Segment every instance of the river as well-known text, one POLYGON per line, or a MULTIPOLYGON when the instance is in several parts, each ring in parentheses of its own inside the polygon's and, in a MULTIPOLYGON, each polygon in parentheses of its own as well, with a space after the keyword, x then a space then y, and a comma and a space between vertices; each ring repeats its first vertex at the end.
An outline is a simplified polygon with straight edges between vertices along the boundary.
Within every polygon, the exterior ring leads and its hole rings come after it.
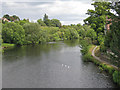
POLYGON ((3 88, 113 88, 117 86, 112 82, 111 78, 104 73, 100 73, 100 71, 97 66, 96 67, 93 63, 89 63, 83 62, 82 57, 82 55, 80 51, 79 43, 76 41, 61 41, 57 42, 50 42, 46 44, 24 46, 20 47, 10 48, 5 50, 2 57, 3 59, 2 66, 2 84, 3 88))

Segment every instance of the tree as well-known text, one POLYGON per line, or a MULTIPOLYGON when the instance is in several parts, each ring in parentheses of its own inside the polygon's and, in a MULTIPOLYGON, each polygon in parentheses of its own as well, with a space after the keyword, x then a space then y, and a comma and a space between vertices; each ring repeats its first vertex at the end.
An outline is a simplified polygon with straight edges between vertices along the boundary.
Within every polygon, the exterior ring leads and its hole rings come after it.
POLYGON ((6 23, 1 26, 3 26, 2 29, 2 34, 3 42, 8 43, 13 43, 19 45, 23 45, 25 37, 25 32, 23 28, 23 27, 18 24, 11 22, 7 23, 6 23))
POLYGON ((23 27, 25 31, 25 44, 34 44, 39 43, 40 35, 39 31, 40 33, 39 24, 35 23, 27 23, 23 25, 23 27))
POLYGON ((52 23, 50 19, 47 19, 43 22, 48 26, 52 26, 52 23))
POLYGON ((51 21, 53 26, 57 27, 61 27, 61 22, 57 19, 52 19, 51 21))
POLYGON ((1 49, 2 41, 2 23, 0 23, 0 51, 1 53, 1 49))
POLYGON ((39 19, 37 20, 38 24, 40 24, 42 26, 46 26, 46 24, 41 20, 43 19, 39 19))
POLYGON ((44 23, 48 18, 48 15, 45 14, 43 18, 44 23))
POLYGON ((15 19, 14 20, 20 21, 20 18, 17 16, 15 15, 11 16, 15 19))
POLYGON ((52 24, 51 20, 49 18, 48 20, 48 15, 45 14, 43 18, 44 23, 48 26, 51 26, 52 24))
POLYGON ((116 2, 115 5, 111 6, 112 8, 116 13, 117 14, 114 14, 111 16, 112 22, 111 21, 112 25, 111 24, 110 29, 107 33, 106 37, 105 38, 105 46, 111 49, 111 50, 114 54, 115 61, 116 60, 117 60, 119 64, 120 60, 120 2, 116 2))
POLYGON ((97 39, 97 35, 95 31, 93 30, 95 29, 90 28, 88 31, 87 29, 86 36, 91 38, 92 40, 96 40, 97 39))
POLYGON ((91 15, 89 17, 84 20, 85 24, 87 24, 91 25, 91 26, 97 33, 98 36, 98 33, 102 33, 100 32, 104 33, 104 27, 106 23, 106 16, 109 16, 111 14, 110 11, 110 3, 108 2, 95 2, 90 5, 94 5, 95 9, 96 10, 90 10, 89 8, 86 14, 91 15))
POLYGON ((61 27, 61 22, 57 19, 53 19, 51 20, 47 17, 49 16, 45 14, 43 18, 43 19, 43 23, 42 20, 40 19, 37 21, 38 23, 43 24, 44 21, 44 23, 48 26, 57 27, 61 27))

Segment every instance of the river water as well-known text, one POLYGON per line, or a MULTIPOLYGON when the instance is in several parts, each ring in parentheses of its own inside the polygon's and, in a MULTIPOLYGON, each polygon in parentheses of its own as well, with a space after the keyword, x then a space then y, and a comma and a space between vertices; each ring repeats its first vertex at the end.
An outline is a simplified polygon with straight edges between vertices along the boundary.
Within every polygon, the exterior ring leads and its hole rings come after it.
POLYGON ((62 41, 58 42, 50 42, 46 44, 31 46, 33 45, 18 47, 12 48, 5 50, 2 57, 3 57, 3 62, 2 67, 3 65, 2 76, 2 84, 3 88, 113 88, 117 86, 115 85, 114 85, 111 79, 104 73, 100 73, 100 71, 97 66, 96 66, 92 63, 87 63, 83 62, 81 52, 80 54, 80 49, 79 45, 77 41, 62 41))

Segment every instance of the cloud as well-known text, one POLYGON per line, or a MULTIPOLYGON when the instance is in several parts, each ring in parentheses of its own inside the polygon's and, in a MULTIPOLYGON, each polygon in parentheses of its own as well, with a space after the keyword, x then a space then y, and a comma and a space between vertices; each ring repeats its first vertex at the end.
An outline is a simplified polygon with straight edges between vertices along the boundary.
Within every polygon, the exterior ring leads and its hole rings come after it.
POLYGON ((9 0, 12 2, 5 2, 5 0, 2 4, 2 15, 7 14, 13 15, 14 14, 18 15, 19 17, 23 19, 24 18, 28 18, 35 21, 36 20, 40 18, 43 18, 43 16, 46 12, 47 13, 50 19, 55 18, 60 20, 61 22, 62 20, 62 24, 70 24, 70 23, 74 24, 79 23, 83 23, 83 19, 84 19, 88 16, 84 13, 86 13, 88 9, 93 9, 93 6, 91 6, 90 0, 87 1, 89 2, 82 0, 65 0, 67 1, 59 0, 55 0, 51 2, 52 1, 48 2, 44 2, 40 0, 38 1, 39 0, 35 0, 33 1, 35 2, 31 2, 34 0, 29 1, 30 2, 25 1, 21 2, 14 2, 17 0, 9 0))

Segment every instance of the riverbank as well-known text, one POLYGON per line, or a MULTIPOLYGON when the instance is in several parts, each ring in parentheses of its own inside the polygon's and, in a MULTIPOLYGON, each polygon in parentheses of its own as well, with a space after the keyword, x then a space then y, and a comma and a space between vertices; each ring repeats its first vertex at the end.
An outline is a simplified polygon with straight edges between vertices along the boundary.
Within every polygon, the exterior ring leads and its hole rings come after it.
POLYGON ((98 62, 97 64, 99 67, 102 70, 107 72, 108 73, 112 76, 112 79, 113 79, 114 83, 118 84, 118 86, 120 86, 120 77, 119 74, 120 74, 119 69, 118 67, 108 62, 105 61, 106 58, 103 58, 102 59, 101 58, 96 56, 96 55, 98 51, 101 51, 99 50, 100 49, 98 46, 94 46, 94 45, 90 48, 89 52, 93 53, 91 55, 94 58, 93 61, 96 64, 96 61, 98 62), (93 48, 93 47, 95 47, 93 48), (95 60, 97 60, 95 61, 95 60), (92 52, 91 51, 92 51, 92 52))
POLYGON ((83 56, 84 59, 87 59, 85 58, 84 58, 87 54, 88 57, 86 58, 88 59, 89 57, 89 60, 86 60, 84 61, 89 61, 94 63, 94 64, 98 66, 101 71, 105 71, 111 75, 114 82, 115 83, 119 86, 120 86, 120 73, 118 67, 111 64, 105 61, 100 59, 100 58, 95 55, 95 53, 100 49, 96 47, 98 46, 93 45, 89 45, 91 46, 88 46, 88 52, 83 56))
POLYGON ((2 44, 2 49, 7 48, 14 47, 15 45, 15 44, 3 43, 2 44))
POLYGON ((46 44, 26 45, 24 45, 20 47, 16 47, 8 49, 5 50, 3 56, 2 54, 3 62, 3 88, 28 88, 26 87, 33 88, 116 88, 117 86, 112 82, 110 78, 105 76, 105 74, 101 73, 100 72, 100 71, 94 64, 90 63, 87 64, 82 61, 82 56, 80 50, 79 46, 78 48, 79 42, 79 41, 72 40, 74 41, 69 40, 71 41, 60 41, 55 43, 51 42, 46 44))

